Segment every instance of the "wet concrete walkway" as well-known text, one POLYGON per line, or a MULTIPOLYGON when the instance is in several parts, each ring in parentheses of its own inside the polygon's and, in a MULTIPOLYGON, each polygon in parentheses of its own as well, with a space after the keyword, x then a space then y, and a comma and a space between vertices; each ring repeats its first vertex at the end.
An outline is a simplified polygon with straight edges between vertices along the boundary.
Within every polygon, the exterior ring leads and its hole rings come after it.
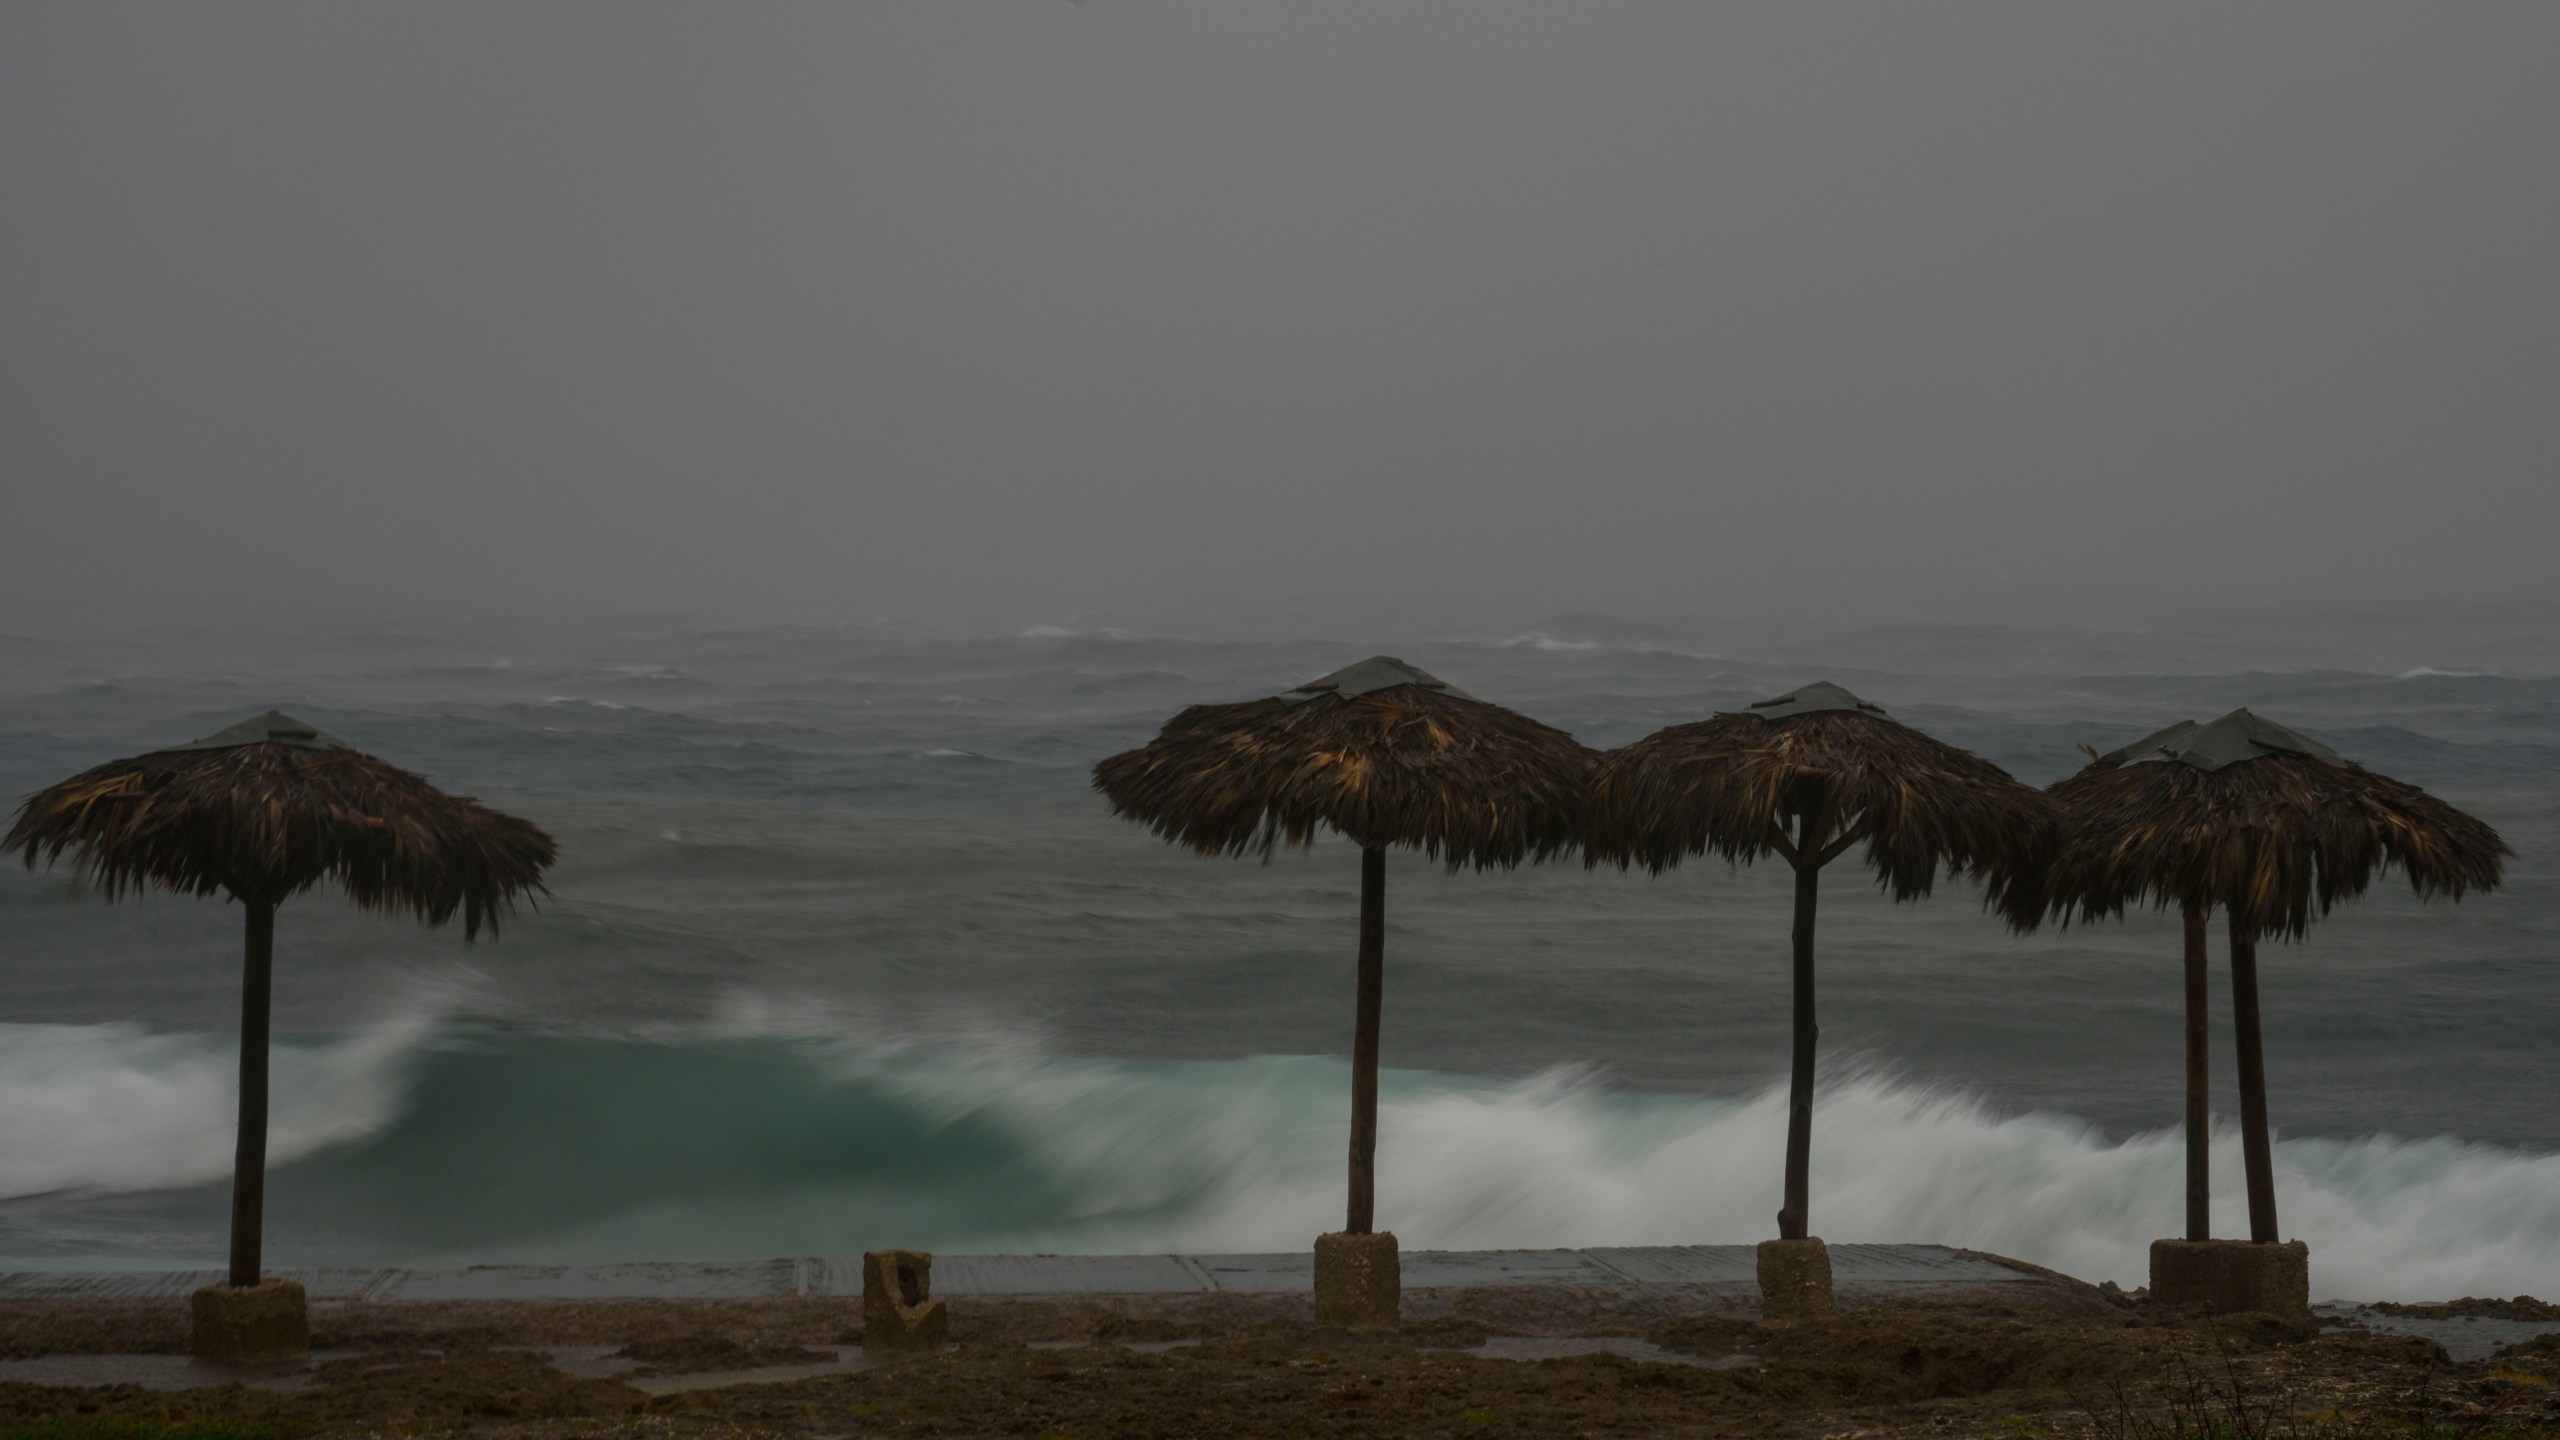
MULTIPOLYGON (((269 1271, 303 1283, 315 1301, 710 1299, 861 1294, 860 1257, 821 1257, 743 1262, 670 1262, 583 1266, 477 1266, 463 1269, 349 1268, 269 1271)), ((1229 1255, 1017 1256, 936 1255, 932 1291, 942 1297, 1311 1292, 1312 1255, 1297 1253, 1229 1255)), ((1660 1286, 1727 1287, 1757 1295, 1756 1256, 1750 1245, 1495 1251, 1408 1251, 1401 1257, 1404 1289, 1553 1285, 1609 1289, 1660 1286)), ((1831 1245, 1835 1284, 1844 1291, 1898 1291, 2038 1282, 2038 1274, 1940 1245, 1831 1245)), ((145 1272, 0 1272, 0 1300, 178 1298, 222 1278, 219 1270, 145 1272)))

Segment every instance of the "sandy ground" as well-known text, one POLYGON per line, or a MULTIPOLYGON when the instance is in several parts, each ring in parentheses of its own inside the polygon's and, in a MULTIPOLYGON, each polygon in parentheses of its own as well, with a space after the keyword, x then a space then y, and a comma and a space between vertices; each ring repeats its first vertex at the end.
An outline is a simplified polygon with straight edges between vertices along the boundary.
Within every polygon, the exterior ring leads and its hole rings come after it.
MULTIPOLYGON (((2425 1338, 2170 1315, 2057 1277, 2049 1284, 1848 1305, 1830 1322, 1764 1329, 1727 1297, 1483 1289, 1410 1294, 1407 1325, 1391 1336, 1351 1337, 1317 1331, 1304 1295, 952 1301, 952 1345, 936 1353, 874 1364, 861 1355, 859 1303, 841 1299, 315 1304, 316 1366, 280 1376, 194 1375, 196 1389, 0 1382, 0 1430, 83 1413, 160 1423, 220 1420, 271 1426, 278 1435, 1291 1436, 2001 1435, 2439 1435, 2560 1437, 2560 1334, 2459 1364, 2425 1338)), ((184 1367, 185 1305, 170 1301, 28 1301, 0 1305, 0 1357, 121 1356, 164 1377, 184 1367)))

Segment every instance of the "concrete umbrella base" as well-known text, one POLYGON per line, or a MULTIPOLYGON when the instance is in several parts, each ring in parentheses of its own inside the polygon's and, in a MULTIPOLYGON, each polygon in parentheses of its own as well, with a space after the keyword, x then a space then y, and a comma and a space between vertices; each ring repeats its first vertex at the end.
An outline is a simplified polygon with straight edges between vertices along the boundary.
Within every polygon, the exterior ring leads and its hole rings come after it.
POLYGON ((219 1284, 196 1290, 192 1297, 191 1353, 198 1360, 226 1363, 270 1363, 300 1361, 308 1357, 310 1346, 309 1312, 305 1288, 297 1282, 269 1278, 247 1288, 219 1284))
POLYGON ((1394 1329, 1400 1322, 1400 1254, 1396 1236, 1391 1232, 1356 1234, 1337 1232, 1319 1235, 1314 1252, 1314 1289, 1318 1324, 1327 1329, 1356 1330, 1394 1329))
POLYGON ((2201 1308, 2214 1313, 2260 1312, 2303 1321, 2309 1320, 2307 1244, 2300 1241, 2265 1243, 2247 1241, 2159 1239, 2150 1249, 2150 1298, 2168 1306, 2201 1308))
POLYGON ((1757 1247, 1757 1273, 1762 1295, 1762 1323, 1776 1325, 1829 1318, 1834 1312, 1833 1276, 1826 1245, 1817 1237, 1761 1241, 1757 1247))

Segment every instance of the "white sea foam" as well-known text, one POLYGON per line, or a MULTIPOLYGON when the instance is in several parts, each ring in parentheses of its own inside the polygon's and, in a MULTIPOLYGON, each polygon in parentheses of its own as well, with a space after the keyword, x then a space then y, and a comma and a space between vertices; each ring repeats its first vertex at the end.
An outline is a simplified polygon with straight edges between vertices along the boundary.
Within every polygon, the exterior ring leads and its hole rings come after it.
POLYGON ((1135 632, 1121 628, 1104 626, 1081 629, 1060 625, 1043 623, 1029 626, 1019 632, 1019 637, 1026 639, 1064 639, 1097 638, 1118 641, 1130 641, 1142 638, 1135 632))
MULTIPOLYGON (((1379 1208, 1410 1248, 1529 1248, 1568 1245, 1748 1243, 1772 1234, 1786 1115, 1780 1088, 1737 1100, 1637 1097, 1611 1092, 1572 1072, 1553 1072, 1505 1086, 1400 1079, 1381 1111, 1379 1208)), ((2112 1142, 2069 1116, 1997 1114, 1966 1096, 1871 1074, 1828 1085, 1817 1106, 1811 1186, 1817 1232, 1836 1242, 1935 1242, 1991 1250, 2095 1280, 2143 1284, 2149 1241, 2176 1231, 2183 1205, 2183 1140, 2172 1130, 2112 1142)), ((1080 1248, 1287 1249, 1332 1223, 1340 1205, 1341 1069, 1329 1062, 1286 1062, 1313 1067, 1293 1086, 1277 1071, 1183 1117, 1091 1093, 1085 1084, 1023 1086, 993 1108, 1025 1113, 1025 1137, 1101 1187, 1130 1187, 1117 1201, 1136 1213, 1162 1213, 1161 1183, 1194 1186, 1195 1203, 1170 1234, 1137 1226, 1081 1238, 1080 1248), (1188 1154, 1199 1173, 1179 1177, 1143 1157, 1188 1154)), ((2560 1160, 2452 1140, 2283 1140, 2276 1148, 2278 1199, 2288 1235, 2311 1243, 2320 1293, 2375 1298, 2560 1290, 2560 1160)), ((2246 1234, 2239 1137, 2228 1129, 2215 1135, 2216 1234, 2246 1234)))
MULTIPOLYGON (((86 1026, 0 1024, 0 1200, 74 1188, 133 1191, 203 1183, 229 1174, 235 1137, 238 1053, 237 1042, 196 1035, 154 1033, 132 1025, 86 1026)), ((402 1061, 434 1026, 430 1015, 315 1045, 285 1042, 272 1050, 269 1158, 277 1164, 378 1131, 396 1114, 402 1099, 402 1061)))

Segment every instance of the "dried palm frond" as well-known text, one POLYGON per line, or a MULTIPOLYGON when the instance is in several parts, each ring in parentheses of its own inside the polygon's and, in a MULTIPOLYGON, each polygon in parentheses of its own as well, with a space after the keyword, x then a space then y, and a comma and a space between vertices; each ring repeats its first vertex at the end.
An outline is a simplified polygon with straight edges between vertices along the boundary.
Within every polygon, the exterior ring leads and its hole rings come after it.
POLYGON ((263 742, 154 752, 97 766, 26 798, 0 850, 19 851, 30 868, 70 853, 77 869, 111 898, 148 886, 199 897, 225 892, 246 902, 272 905, 330 879, 367 910, 411 914, 431 925, 462 915, 466 936, 491 929, 518 897, 544 893, 539 877, 557 856, 553 839, 533 824, 441 792, 420 777, 361 752, 334 744, 263 742))
POLYGON ((2119 915, 2129 905, 2220 907, 2233 915, 2255 936, 2300 938, 2312 917, 2365 892, 2378 877, 2397 867, 2421 898, 2454 897, 2496 887, 2511 851, 2491 826, 2416 787, 2345 761, 2307 754, 2266 754, 2210 770, 2173 762, 2125 763, 2103 758, 2049 789, 2069 818, 2063 842, 2036 886, 2013 893, 2003 908, 2021 930, 2050 915, 2065 922, 2119 915))
POLYGON ((1453 692, 1408 667, 1399 667, 1419 679, 1350 693, 1317 690, 1318 681, 1288 696, 1185 708, 1147 745, 1108 758, 1095 767, 1093 782, 1117 813, 1204 855, 1267 853, 1277 844, 1303 846, 1327 826, 1365 848, 1412 847, 1452 868, 1507 866, 1564 852, 1578 841, 1590 752, 1564 733, 1495 705, 1453 692))
POLYGON ((1600 758, 1594 770, 1585 852, 1587 862, 1639 866, 1658 874, 1689 856, 1710 853, 1740 865, 1777 852, 1793 861, 1806 845, 1822 860, 1864 842, 1866 861, 1897 900, 1927 895, 1941 869, 1989 879, 1997 896, 2053 843, 2056 827, 2052 802, 1986 759, 1945 744, 1863 705, 1781 716, 1739 711, 1666 728, 1600 758), (1815 820, 1809 837, 1786 828, 1810 815, 1815 820))

